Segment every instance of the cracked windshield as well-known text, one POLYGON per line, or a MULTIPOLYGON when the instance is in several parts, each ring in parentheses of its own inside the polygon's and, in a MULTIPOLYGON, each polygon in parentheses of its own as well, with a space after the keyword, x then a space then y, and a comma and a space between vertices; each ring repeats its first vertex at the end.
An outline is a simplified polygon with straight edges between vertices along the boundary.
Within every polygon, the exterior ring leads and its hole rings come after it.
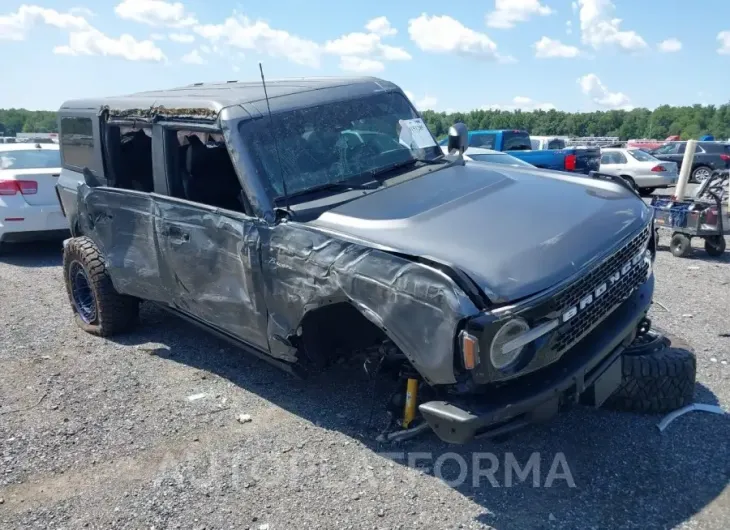
POLYGON ((266 176, 275 197, 282 197, 284 193, 283 177, 288 195, 297 194, 332 184, 346 184, 371 180, 377 173, 402 164, 418 160, 430 161, 443 155, 429 131, 408 101, 400 93, 384 93, 352 100, 330 103, 305 109, 273 114, 273 127, 267 116, 254 122, 244 122, 241 127, 243 134, 250 138, 253 157, 261 172, 266 176))

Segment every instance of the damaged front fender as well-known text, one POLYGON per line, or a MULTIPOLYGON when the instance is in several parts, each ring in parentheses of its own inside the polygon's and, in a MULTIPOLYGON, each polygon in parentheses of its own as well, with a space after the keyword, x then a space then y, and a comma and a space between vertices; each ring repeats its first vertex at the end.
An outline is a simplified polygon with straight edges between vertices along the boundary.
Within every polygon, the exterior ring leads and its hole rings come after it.
POLYGON ((434 268, 385 251, 338 239, 300 224, 282 223, 271 228, 262 239, 262 263, 269 317, 268 324, 269 343, 272 355, 282 358, 291 358, 296 355, 295 347, 280 338, 294 336, 306 313, 322 306, 347 300, 367 318, 386 333, 429 384, 450 384, 455 382, 453 356, 455 339, 461 320, 479 313, 478 309, 465 293, 444 273, 434 268))

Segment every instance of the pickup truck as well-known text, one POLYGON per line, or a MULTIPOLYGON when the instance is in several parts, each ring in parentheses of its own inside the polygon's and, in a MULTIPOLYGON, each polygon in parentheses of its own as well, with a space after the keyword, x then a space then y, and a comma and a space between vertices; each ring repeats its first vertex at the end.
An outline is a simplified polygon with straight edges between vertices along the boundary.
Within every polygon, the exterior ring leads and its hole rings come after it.
MULTIPOLYGON (((600 164, 600 147, 575 147, 553 150, 533 150, 528 132, 517 130, 477 130, 468 132, 468 147, 478 147, 507 152, 511 155, 539 168, 588 174, 592 171, 598 171, 600 164)), ((442 140, 441 145, 445 145, 446 140, 442 140)))

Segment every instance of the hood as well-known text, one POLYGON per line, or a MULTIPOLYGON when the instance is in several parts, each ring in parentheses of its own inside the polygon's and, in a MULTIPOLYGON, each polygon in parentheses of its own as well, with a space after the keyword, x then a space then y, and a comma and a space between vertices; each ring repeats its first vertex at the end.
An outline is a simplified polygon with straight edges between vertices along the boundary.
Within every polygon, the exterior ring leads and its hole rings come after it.
POLYGON ((378 191, 341 205, 323 214, 309 224, 409 255, 419 256, 458 268, 470 276, 494 302, 508 302, 539 292, 571 276, 628 236, 635 233, 649 221, 652 212, 638 197, 618 184, 556 172, 513 168, 496 169, 492 166, 468 162, 464 165, 447 167, 378 191))

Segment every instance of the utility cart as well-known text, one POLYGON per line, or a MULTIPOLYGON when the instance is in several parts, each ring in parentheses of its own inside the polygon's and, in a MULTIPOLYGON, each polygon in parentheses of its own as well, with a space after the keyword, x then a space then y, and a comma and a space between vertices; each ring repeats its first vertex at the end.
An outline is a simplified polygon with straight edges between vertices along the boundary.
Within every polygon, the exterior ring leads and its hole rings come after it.
POLYGON ((686 257, 692 253, 691 240, 694 236, 704 238, 705 251, 712 257, 722 256, 726 248, 725 236, 730 234, 730 220, 728 216, 728 185, 730 170, 713 171, 710 177, 703 182, 693 197, 680 200, 658 196, 653 197, 651 204, 655 212, 656 239, 658 243, 660 231, 671 231, 671 238, 669 247, 672 254, 677 257, 686 257))

